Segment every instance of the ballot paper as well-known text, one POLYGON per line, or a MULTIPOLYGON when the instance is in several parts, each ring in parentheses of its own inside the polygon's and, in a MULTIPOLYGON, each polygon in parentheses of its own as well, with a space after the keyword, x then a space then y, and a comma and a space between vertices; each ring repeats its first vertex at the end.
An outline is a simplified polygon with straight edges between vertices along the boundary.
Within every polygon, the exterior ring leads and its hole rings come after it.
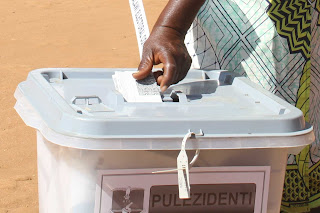
POLYGON ((119 93, 121 93, 124 98, 127 102, 162 102, 162 99, 160 93, 160 89, 156 82, 156 81, 152 73, 146 78, 142 80, 138 80, 134 79, 132 75, 134 72, 130 71, 126 71, 122 72, 118 71, 120 72, 115 72, 115 73, 112 77, 114 82, 115 88, 119 93))

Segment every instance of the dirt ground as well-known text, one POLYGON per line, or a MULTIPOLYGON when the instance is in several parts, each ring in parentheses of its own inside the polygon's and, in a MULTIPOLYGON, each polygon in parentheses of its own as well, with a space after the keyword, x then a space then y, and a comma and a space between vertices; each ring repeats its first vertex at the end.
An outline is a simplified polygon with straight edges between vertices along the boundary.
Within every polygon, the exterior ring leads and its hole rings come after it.
MULTIPOLYGON (((36 131, 25 125, 13 108, 15 101, 13 94, 18 83, 25 80, 29 71, 37 68, 56 67, 137 67, 139 62, 138 48, 129 6, 128 0, 29 0, 25 1, 17 0, 0 0, 0 7, 0 116, 1 120, 0 125, 0 213, 33 212, 38 212, 36 141, 36 131)), ((144 0, 145 7, 150 28, 168 0, 144 0)))

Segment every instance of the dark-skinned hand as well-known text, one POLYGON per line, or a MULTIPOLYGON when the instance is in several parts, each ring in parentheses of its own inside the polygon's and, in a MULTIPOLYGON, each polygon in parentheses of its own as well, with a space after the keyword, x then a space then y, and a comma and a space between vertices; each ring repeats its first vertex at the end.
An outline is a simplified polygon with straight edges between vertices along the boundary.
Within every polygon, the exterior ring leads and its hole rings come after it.
POLYGON ((166 90, 170 85, 175 84, 184 79, 190 67, 191 63, 191 59, 184 43, 184 37, 181 33, 174 29, 167 27, 162 27, 160 26, 152 31, 152 33, 144 45, 143 50, 142 58, 138 68, 139 72, 136 73, 132 76, 138 80, 143 79, 149 75, 152 71, 153 65, 163 64, 163 70, 155 72, 154 75, 158 84, 159 84, 162 92, 166 90))
POLYGON ((163 70, 154 73, 157 82, 160 86, 162 93, 171 85, 179 82, 186 76, 191 64, 191 59, 187 51, 184 41, 185 35, 201 6, 204 4, 205 0, 170 0, 160 15, 152 31, 150 36, 145 43, 143 49, 142 58, 138 68, 138 72, 132 76, 138 80, 145 79, 152 71, 153 65, 163 64, 163 70))

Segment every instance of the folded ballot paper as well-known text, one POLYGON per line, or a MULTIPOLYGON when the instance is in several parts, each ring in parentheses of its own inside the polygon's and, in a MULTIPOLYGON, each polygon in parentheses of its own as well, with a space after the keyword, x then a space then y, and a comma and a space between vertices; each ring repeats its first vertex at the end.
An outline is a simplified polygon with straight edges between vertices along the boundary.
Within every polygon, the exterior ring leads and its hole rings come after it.
POLYGON ((124 98, 127 102, 162 102, 162 99, 160 93, 160 89, 156 82, 156 81, 152 73, 146 78, 142 80, 138 80, 134 79, 132 75, 135 72, 131 71, 123 71, 125 72, 118 71, 112 76, 116 90, 122 94, 124 98))

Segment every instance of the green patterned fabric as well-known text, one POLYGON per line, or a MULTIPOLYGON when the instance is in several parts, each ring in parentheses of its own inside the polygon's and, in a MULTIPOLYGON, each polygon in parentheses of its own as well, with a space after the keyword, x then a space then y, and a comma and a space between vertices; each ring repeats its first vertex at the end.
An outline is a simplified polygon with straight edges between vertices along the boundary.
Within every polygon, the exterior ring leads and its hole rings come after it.
POLYGON ((316 141, 297 155, 289 155, 283 193, 281 211, 286 212, 308 212, 311 208, 320 207, 320 144, 319 140, 320 106, 320 31, 319 24, 320 0, 230 0, 226 1, 212 0, 207 0, 199 12, 191 28, 186 37, 187 48, 193 59, 193 67, 204 69, 224 69, 236 72, 247 77, 302 110, 306 120, 314 126, 316 141))

